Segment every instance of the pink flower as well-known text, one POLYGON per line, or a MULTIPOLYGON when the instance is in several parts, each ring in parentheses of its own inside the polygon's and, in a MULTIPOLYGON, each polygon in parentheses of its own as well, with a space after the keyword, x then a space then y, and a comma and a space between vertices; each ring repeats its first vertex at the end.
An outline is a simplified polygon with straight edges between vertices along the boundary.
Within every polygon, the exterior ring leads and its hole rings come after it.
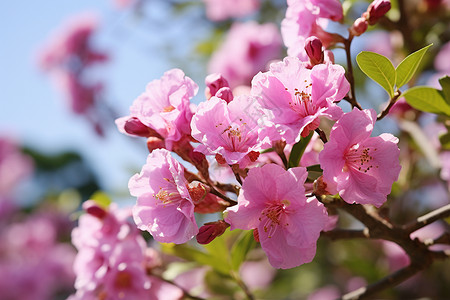
POLYGON ((336 122, 331 131, 329 140, 324 146, 323 151, 319 154, 319 158, 327 188, 332 193, 339 193, 345 201, 349 203, 372 204, 378 207, 385 202, 393 184, 397 180, 401 167, 399 163, 399 155, 400 151, 397 146, 398 139, 391 134, 385 133, 375 137, 370 137, 376 118, 375 110, 363 110, 353 109, 353 111, 345 114, 336 122))
POLYGON ((258 140, 258 132, 259 128, 258 123, 259 117, 264 114, 258 107, 256 99, 250 96, 241 95, 229 103, 224 100, 214 97, 207 101, 200 103, 194 116, 191 123, 192 131, 192 137, 202 143, 195 149, 207 155, 211 155, 220 154, 226 161, 229 165, 240 163, 244 167, 251 161, 247 158, 251 151, 260 151, 263 141, 258 140))
POLYGON ((258 10, 260 5, 260 0, 204 0, 206 7, 206 12, 208 19, 215 21, 220 21, 225 20, 229 18, 235 18, 244 17, 258 10))
POLYGON ((147 157, 147 162, 143 167, 140 174, 136 174, 130 179, 129 184, 130 193, 137 198, 137 202, 133 209, 133 217, 139 229, 147 231, 152 234, 155 239, 160 242, 181 244, 189 240, 198 233, 198 229, 194 216, 194 205, 187 189, 187 182, 184 176, 184 169, 182 165, 170 155, 170 152, 164 149, 156 149, 147 157))
POLYGON ((287 171, 275 164, 267 164, 260 168, 254 168, 250 170, 244 182, 238 198, 238 205, 227 209, 225 215, 225 221, 231 225, 231 230, 238 228, 245 230, 256 229, 263 249, 266 253, 272 266, 279 268, 292 268, 305 263, 311 262, 315 255, 317 239, 327 220, 326 208, 314 198, 306 199, 304 184, 307 177, 306 169, 302 167, 291 168, 287 171))
POLYGON ((320 124, 319 116, 327 116, 333 119, 339 118, 342 114, 342 110, 335 103, 343 98, 349 90, 350 86, 344 75, 345 71, 341 66, 329 64, 316 65, 310 71, 298 58, 287 57, 281 62, 271 64, 269 72, 256 74, 252 82, 252 95, 258 96, 262 107, 270 111, 269 118, 277 132, 272 134, 271 140, 276 140, 276 134, 285 139, 287 143, 299 142, 300 135, 307 136, 311 130, 315 130, 320 124))
POLYGON ((190 99, 198 92, 198 86, 179 69, 173 69, 164 73, 161 79, 150 82, 147 86, 145 92, 136 99, 130 108, 130 116, 117 119, 116 124, 118 125, 119 131, 127 133, 123 127, 127 120, 136 118, 144 125, 155 131, 165 140, 167 149, 171 149, 173 143, 190 134, 190 122, 192 117, 192 113, 190 109, 190 99))
POLYGON ((208 69, 209 73, 221 73, 228 81, 231 88, 241 85, 249 85, 253 76, 260 71, 264 70, 268 62, 279 57, 281 50, 281 38, 276 24, 269 23, 260 25, 255 22, 248 22, 246 23, 234 23, 229 31, 225 41, 213 55, 209 63, 208 69))
POLYGON ((308 60, 304 47, 305 43, 305 39, 311 36, 315 36, 319 37, 326 48, 332 41, 331 36, 322 29, 321 25, 328 19, 338 21, 342 19, 343 15, 341 3, 337 0, 308 0, 304 1, 296 0, 289 0, 286 15, 281 24, 281 31, 284 43, 288 49, 288 56, 298 57, 304 61, 308 60))

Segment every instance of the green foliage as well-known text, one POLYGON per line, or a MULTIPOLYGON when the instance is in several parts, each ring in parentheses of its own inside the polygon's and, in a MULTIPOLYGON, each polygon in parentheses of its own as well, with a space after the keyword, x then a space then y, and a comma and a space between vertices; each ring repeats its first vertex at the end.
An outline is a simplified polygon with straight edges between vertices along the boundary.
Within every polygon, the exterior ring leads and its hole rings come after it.
POLYGON ((439 135, 439 139, 441 144, 441 148, 444 150, 450 150, 450 133, 448 132, 444 134, 440 136, 439 135))
POLYGON ((105 209, 107 209, 112 202, 112 200, 105 192, 101 191, 97 191, 89 198, 94 201, 101 207, 105 209))
POLYGON ((370 78, 376 82, 385 89, 391 98, 394 96, 394 87, 396 80, 396 71, 389 59, 377 53, 367 51, 363 51, 357 55, 356 60, 361 70, 370 78))
POLYGON ((312 130, 308 136, 304 138, 302 137, 299 142, 294 145, 291 151, 289 158, 289 162, 288 164, 289 168, 293 167, 297 167, 299 164, 302 156, 314 133, 312 130))
POLYGON ((189 261, 194 261, 201 265, 206 265, 211 267, 216 271, 224 275, 228 275, 232 274, 234 270, 238 270, 243 261, 244 261, 247 254, 255 245, 252 232, 244 232, 240 230, 227 231, 221 236, 216 238, 209 244, 197 247, 193 245, 183 244, 179 245, 171 244, 162 244, 162 251, 168 254, 174 255, 189 261))
POLYGON ((397 66, 396 71, 397 76, 396 81, 396 86, 399 88, 409 82, 413 76, 417 69, 423 57, 427 51, 433 44, 431 44, 409 55, 397 66))
POLYGON ((315 180, 323 174, 323 170, 321 168, 319 164, 315 165, 309 166, 307 168, 308 175, 308 179, 309 181, 313 181, 315 180))
POLYGON ((447 75, 439 79, 439 82, 442 88, 442 92, 445 100, 449 105, 450 103, 450 77, 447 75))
POLYGON ((417 86, 407 90, 403 95, 408 103, 413 107, 421 111, 450 116, 450 105, 445 100, 440 91, 434 88, 429 87, 425 86, 417 86))
POLYGON ((231 252, 231 264, 233 270, 238 271, 240 266, 245 259, 249 251, 255 247, 256 243, 253 235, 253 231, 243 231, 239 236, 237 240, 232 247, 231 252))
POLYGON ((395 68, 389 59, 384 56, 377 53, 367 51, 363 51, 357 55, 356 60, 361 70, 370 78, 376 82, 382 87, 384 88, 391 98, 393 98, 396 90, 409 82, 417 70, 426 52, 433 44, 427 45, 429 46, 424 47, 419 50, 414 52, 409 55, 395 68))

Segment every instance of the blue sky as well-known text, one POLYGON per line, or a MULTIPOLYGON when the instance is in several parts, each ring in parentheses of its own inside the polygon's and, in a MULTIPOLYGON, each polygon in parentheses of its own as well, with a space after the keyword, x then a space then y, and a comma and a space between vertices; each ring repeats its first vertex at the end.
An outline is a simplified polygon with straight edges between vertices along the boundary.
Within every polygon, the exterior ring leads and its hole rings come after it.
MULTIPOLYGON (((120 116, 128 114, 128 109, 134 99, 143 92, 148 81, 159 78, 167 69, 179 66, 169 59, 167 54, 176 55, 183 55, 189 52, 189 38, 196 37, 208 28, 198 27, 186 36, 186 29, 197 24, 184 17, 176 20, 170 19, 164 1, 153 1, 144 12, 145 17, 140 17, 131 10, 120 10, 114 7, 112 0, 42 1, 19 1, 3 1, 0 6, 0 134, 14 137, 18 142, 48 153, 56 153, 60 151, 73 150, 80 152, 87 161, 92 164, 104 189, 112 193, 127 194, 127 181, 132 173, 138 170, 145 161, 147 153, 144 140, 123 136, 111 125, 104 139, 99 138, 84 119, 70 112, 62 97, 48 76, 38 69, 36 62, 36 52, 55 30, 69 17, 84 12, 94 12, 100 17, 101 27, 95 39, 95 43, 98 49, 105 50, 110 54, 111 60, 106 66, 99 69, 98 76, 105 80, 105 99, 117 112, 120 116)), ((195 68, 190 67, 194 74, 186 73, 202 86, 203 67, 195 68)), ((194 13, 198 15, 203 12, 199 9, 194 13)), ((201 87, 198 97, 204 93, 201 87)))

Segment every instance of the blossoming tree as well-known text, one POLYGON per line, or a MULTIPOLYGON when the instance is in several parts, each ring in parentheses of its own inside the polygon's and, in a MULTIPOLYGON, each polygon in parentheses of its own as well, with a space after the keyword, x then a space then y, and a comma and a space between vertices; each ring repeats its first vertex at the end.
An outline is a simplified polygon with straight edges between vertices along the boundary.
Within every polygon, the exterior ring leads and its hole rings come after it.
MULTIPOLYGON (((448 296, 448 260, 450 252, 448 180, 450 95, 448 28, 432 28, 430 24, 447 24, 450 7, 448 1, 404 1, 375 0, 370 3, 346 0, 216 1, 204 0, 205 16, 220 28, 230 28, 222 43, 211 53, 204 93, 198 93, 202 82, 195 82, 187 72, 175 67, 149 82, 142 93, 131 103, 129 114, 115 120, 118 131, 141 140, 147 154, 140 172, 132 175, 128 183, 129 193, 137 200, 132 208, 120 208, 95 196, 82 204, 84 212, 72 234, 72 241, 78 251, 74 264, 76 290, 69 299, 251 299, 262 298, 357 299, 375 296, 395 298, 448 296), (382 31, 394 45, 381 45, 390 49, 388 58, 360 41, 370 38, 376 28, 382 31), (425 276, 432 268, 445 284, 421 294, 411 286, 430 282, 425 276), (365 50, 353 54, 355 44, 365 50), (437 226, 430 236, 429 226, 437 226), (434 68, 431 53, 436 55, 434 68), (244 17, 255 19, 244 23, 244 17)), ((81 82, 81 71, 94 62, 105 62, 107 56, 88 47, 87 38, 95 28, 91 22, 84 25, 80 39, 70 35, 58 52, 50 46, 41 61, 45 68, 73 75, 69 82, 81 82), (70 55, 78 57, 78 72, 72 70, 70 55)), ((96 124, 93 87, 86 85, 90 101, 70 89, 72 109, 96 124)), ((168 1, 174 7, 190 7, 181 1, 168 1)), ((132 4, 138 9, 141 1, 132 4)))

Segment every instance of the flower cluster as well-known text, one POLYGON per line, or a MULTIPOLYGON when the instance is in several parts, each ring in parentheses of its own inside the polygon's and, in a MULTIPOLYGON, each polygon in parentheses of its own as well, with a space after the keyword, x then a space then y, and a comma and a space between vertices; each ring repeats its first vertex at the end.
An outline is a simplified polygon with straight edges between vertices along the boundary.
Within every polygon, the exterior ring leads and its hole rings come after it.
POLYGON ((68 104, 73 112, 87 118, 93 125, 98 134, 103 134, 102 122, 98 121, 98 116, 102 115, 99 102, 102 85, 101 83, 92 84, 88 78, 91 66, 97 64, 105 63, 108 59, 107 54, 95 49, 92 44, 92 38, 98 28, 98 20, 93 14, 82 14, 74 17, 67 22, 60 31, 54 34, 44 46, 38 58, 40 67, 45 71, 50 73, 56 85, 61 91, 67 100, 68 104))
POLYGON ((145 241, 136 228, 127 221, 130 215, 129 210, 120 210, 113 206, 106 208, 101 207, 92 200, 89 200, 82 205, 87 213, 80 217, 78 227, 72 231, 72 241, 78 251, 74 265, 76 277, 75 287, 78 291, 68 299, 160 299, 163 292, 165 299, 179 299, 183 293, 177 287, 163 283, 160 279, 148 275, 155 259, 147 255, 147 249, 145 241))
MULTIPOLYGON (((168 70, 162 77, 149 83, 144 93, 136 99, 130 109, 130 115, 116 120, 120 132, 146 138, 150 153, 140 173, 133 176, 129 182, 130 193, 138 199, 133 209, 133 217, 139 229, 149 232, 157 242, 182 244, 196 237, 199 244, 207 244, 229 229, 251 230, 267 256, 271 265, 276 268, 290 268, 313 261, 316 251, 316 244, 321 232, 332 229, 338 220, 321 202, 321 196, 334 195, 351 204, 369 204, 379 207, 385 202, 400 172, 398 139, 389 133, 371 137, 376 118, 375 110, 355 108, 346 114, 338 103, 349 95, 350 85, 343 67, 333 63, 333 58, 326 50, 331 44, 343 41, 324 31, 324 20, 340 21, 343 16, 341 3, 336 0, 319 0, 288 1, 288 9, 282 25, 283 39, 288 48, 289 56, 280 61, 273 61, 267 70, 264 65, 270 60, 277 58, 280 44, 276 28, 266 24, 246 23, 233 25, 225 43, 212 57, 210 69, 214 73, 206 77, 205 100, 194 109, 190 102, 197 92, 198 86, 179 69, 168 70), (209 213, 223 212, 223 218, 198 227, 194 213, 209 213), (216 162, 230 173, 232 179, 217 183, 212 164, 216 162), (323 176, 311 177, 305 166, 319 169, 323 176), (334 123, 327 138, 328 129, 325 120, 334 123), (239 85, 248 85, 245 89, 235 89, 239 85), (179 162, 177 156, 186 162, 179 162)), ((381 17, 385 7, 376 3, 369 7, 371 23, 381 17)))

